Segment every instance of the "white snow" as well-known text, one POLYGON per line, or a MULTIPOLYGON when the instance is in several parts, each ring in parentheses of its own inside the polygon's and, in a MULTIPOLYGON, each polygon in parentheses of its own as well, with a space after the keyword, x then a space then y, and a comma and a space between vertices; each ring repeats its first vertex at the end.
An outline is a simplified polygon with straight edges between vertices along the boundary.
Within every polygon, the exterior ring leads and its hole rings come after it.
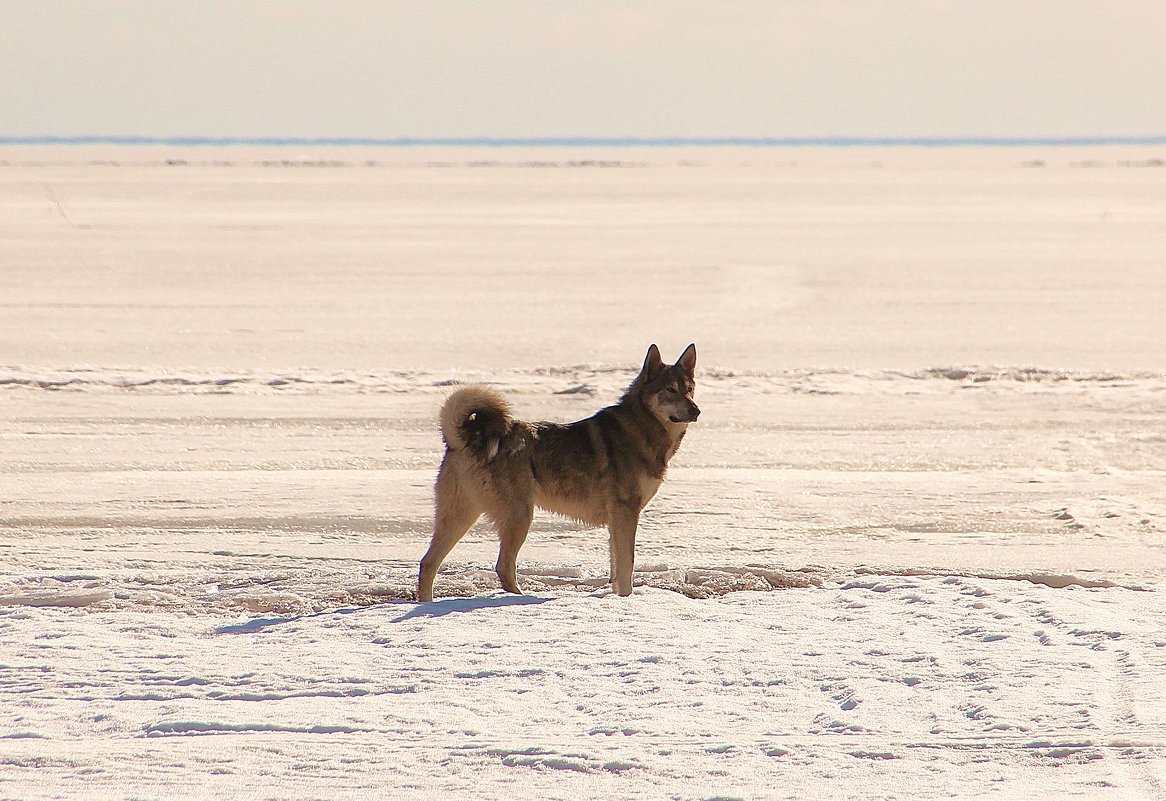
POLYGON ((1166 171, 1119 167, 1128 154, 1092 153, 1109 168, 1073 169, 1081 154, 1040 153, 1045 170, 1023 169, 1020 151, 924 153, 836 151, 609 154, 627 168, 594 170, 568 154, 539 154, 562 169, 522 167, 523 154, 449 155, 407 154, 399 164, 348 153, 315 168, 262 166, 258 156, 182 154, 185 167, 164 167, 167 154, 118 151, 119 166, 75 150, 0 153, 0 241, 6 260, 0 355, 0 799, 293 799, 1166 798, 1166 435, 1166 338, 1159 336, 1166 258, 1166 171), (434 414, 453 384, 490 381, 528 418, 575 419, 616 398, 652 339, 673 355, 697 341, 700 416, 638 532, 636 592, 626 600, 606 592, 606 533, 540 513, 520 558, 521 597, 497 592, 494 536, 481 524, 451 554, 430 605, 412 602, 416 564, 427 543, 440 442, 434 414))
POLYGON ((1097 796, 1116 786, 1151 797, 1161 789, 1166 616, 1155 593, 1120 590, 1055 589, 1010 581, 901 576, 780 592, 740 592, 701 602, 667 590, 640 589, 630 601, 588 594, 496 595, 339 608, 305 615, 219 618, 161 612, 94 612, 62 616, 38 609, 11 610, 2 617, 5 640, 21 642, 20 653, 5 660, 3 689, 12 715, 3 748, 5 793, 24 798, 175 795, 193 797, 358 797, 371 794, 474 797, 774 797, 1097 796))

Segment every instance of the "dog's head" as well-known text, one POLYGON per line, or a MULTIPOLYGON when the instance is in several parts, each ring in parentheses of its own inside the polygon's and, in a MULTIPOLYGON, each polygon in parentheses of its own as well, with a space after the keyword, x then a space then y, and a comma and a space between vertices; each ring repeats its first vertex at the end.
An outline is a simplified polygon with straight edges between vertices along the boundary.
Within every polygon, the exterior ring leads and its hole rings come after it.
POLYGON ((640 387, 641 396, 647 409, 662 422, 668 424, 685 424, 697 421, 701 409, 692 400, 695 387, 694 372, 696 364, 696 350, 694 344, 690 344, 674 365, 667 365, 662 361, 658 347, 653 344, 649 349, 637 383, 640 387))

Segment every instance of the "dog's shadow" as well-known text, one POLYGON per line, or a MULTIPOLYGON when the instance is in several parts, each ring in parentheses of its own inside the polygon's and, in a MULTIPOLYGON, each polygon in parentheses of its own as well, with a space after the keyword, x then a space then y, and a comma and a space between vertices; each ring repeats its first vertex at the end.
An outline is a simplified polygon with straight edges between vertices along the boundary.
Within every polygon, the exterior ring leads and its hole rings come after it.
MULTIPOLYGON (((461 613, 500 607, 540 604, 552 599, 532 596, 504 595, 466 598, 449 598, 431 602, 413 604, 404 600, 393 604, 412 604, 413 608, 388 622, 399 623, 414 619, 435 618, 455 613, 461 613)), ((345 608, 296 616, 252 619, 239 624, 221 626, 214 630, 218 634, 257 634, 271 628, 312 618, 368 612, 385 607, 381 605, 345 608)))
POLYGON ((434 618, 456 613, 476 611, 482 609, 511 606, 542 604, 551 599, 524 595, 500 595, 468 598, 452 598, 418 604, 411 610, 389 622, 397 623, 419 618, 434 618))

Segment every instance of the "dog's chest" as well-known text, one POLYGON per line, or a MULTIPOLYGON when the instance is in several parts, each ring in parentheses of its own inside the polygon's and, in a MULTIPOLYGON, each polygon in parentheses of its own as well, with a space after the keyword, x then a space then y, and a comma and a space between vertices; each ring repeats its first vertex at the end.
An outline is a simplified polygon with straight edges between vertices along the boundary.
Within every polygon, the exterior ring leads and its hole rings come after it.
POLYGON ((641 507, 649 502, 657 492, 663 481, 662 477, 655 477, 648 475, 644 475, 640 477, 639 485, 640 495, 640 503, 641 507))

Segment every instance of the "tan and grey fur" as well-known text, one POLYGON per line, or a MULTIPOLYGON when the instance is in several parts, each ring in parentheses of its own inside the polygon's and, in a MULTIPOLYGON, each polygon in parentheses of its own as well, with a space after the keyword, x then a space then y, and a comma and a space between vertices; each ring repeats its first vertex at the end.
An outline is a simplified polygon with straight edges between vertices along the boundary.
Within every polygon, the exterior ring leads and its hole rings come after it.
POLYGON ((449 396, 439 415, 446 448, 435 485, 435 528, 429 548, 420 564, 417 600, 432 601, 434 580, 445 556, 483 513, 493 521, 501 542, 496 568, 503 590, 520 593, 516 572, 517 555, 526 538, 535 507, 608 528, 612 589, 622 597, 631 594, 636 532, 641 511, 657 491, 689 425, 701 412, 693 401, 696 348, 691 344, 674 365, 665 365, 655 344, 650 347, 641 370, 619 401, 588 418, 568 424, 541 422, 530 423, 515 419, 507 401, 494 390, 479 385, 461 388, 449 396))

